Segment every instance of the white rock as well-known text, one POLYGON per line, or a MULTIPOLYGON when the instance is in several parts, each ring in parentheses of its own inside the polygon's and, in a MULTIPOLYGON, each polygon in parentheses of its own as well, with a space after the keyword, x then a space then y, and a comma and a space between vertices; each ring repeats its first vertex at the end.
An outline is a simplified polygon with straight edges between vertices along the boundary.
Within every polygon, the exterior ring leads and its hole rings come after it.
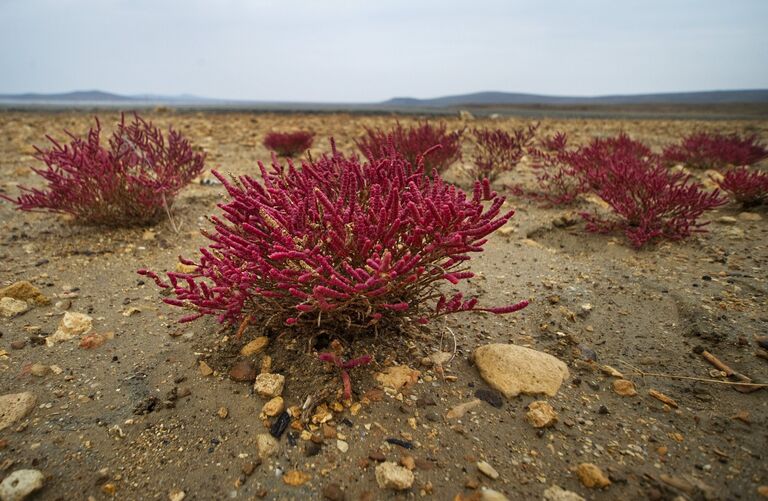
POLYGON ((22 392, 24 393, 8 394, 0 396, 0 431, 6 428, 12 424, 22 419, 35 407, 36 402, 36 398, 31 392, 22 392))
POLYGON ((487 462, 482 460, 475 463, 479 471, 488 477, 495 480, 499 478, 499 474, 497 470, 487 462))
POLYGON ((411 471, 390 461, 379 463, 375 470, 375 476, 380 489, 388 488, 396 490, 405 490, 410 488, 415 480, 414 475, 411 471))
POLYGON ((186 495, 185 491, 178 489, 174 489, 169 492, 168 496, 168 500, 171 501, 182 501, 185 499, 186 495))
POLYGON ((543 501, 586 501, 583 497, 574 492, 566 490, 556 485, 553 485, 547 489, 543 493, 543 501))
POLYGON ((340 452, 345 453, 347 452, 349 448, 349 444, 345 441, 343 440, 337 439, 336 444, 337 447, 340 452))
POLYGON ((283 390, 285 381, 285 377, 281 374, 263 373, 257 376, 254 383, 254 389, 256 393, 265 398, 273 398, 277 396, 280 396, 283 390))
POLYGON ((275 438, 268 434, 264 433, 257 435, 256 440, 257 447, 259 456, 262 460, 277 454, 279 448, 279 444, 275 438))
POLYGON ((27 302, 8 297, 2 297, 0 300, 0 316, 7 318, 10 318, 25 312, 30 308, 27 302))
POLYGON ((560 360, 548 354, 527 348, 509 344, 489 344, 476 349, 474 353, 474 361, 483 379, 492 387, 500 391, 508 398, 512 398, 521 393, 529 395, 545 394, 549 396, 555 396, 563 381, 569 377, 568 367, 560 360))
POLYGON ((481 494, 480 501, 509 501, 509 498, 503 494, 495 490, 488 488, 483 487, 481 490, 481 494))
POLYGON ((58 343, 72 339, 80 335, 90 332, 92 328, 92 317, 85 314, 73 312, 66 312, 60 322, 58 328, 54 334, 46 338, 46 345, 50 347, 58 343))
POLYGON ((43 487, 44 480, 44 476, 40 471, 31 469, 22 469, 14 472, 7 476, 0 484, 0 500, 5 501, 21 501, 29 495, 43 487))

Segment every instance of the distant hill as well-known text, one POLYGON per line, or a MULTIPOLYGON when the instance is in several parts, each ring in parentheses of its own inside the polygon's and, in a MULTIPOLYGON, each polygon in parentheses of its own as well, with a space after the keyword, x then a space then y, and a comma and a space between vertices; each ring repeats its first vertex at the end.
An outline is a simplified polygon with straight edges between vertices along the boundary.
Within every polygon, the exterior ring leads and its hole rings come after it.
POLYGON ((131 97, 114 94, 96 90, 88 91, 77 91, 65 93, 47 94, 32 93, 18 94, 0 94, 0 100, 16 101, 23 102, 119 102, 134 101, 135 99, 131 97))
POLYGON ((713 104, 768 103, 768 89, 757 89, 755 90, 738 90, 648 94, 598 96, 592 97, 558 96, 518 93, 496 92, 482 92, 425 99, 403 97, 390 99, 380 104, 385 106, 402 107, 449 107, 505 105, 621 105, 644 104, 681 104, 690 105, 713 104))

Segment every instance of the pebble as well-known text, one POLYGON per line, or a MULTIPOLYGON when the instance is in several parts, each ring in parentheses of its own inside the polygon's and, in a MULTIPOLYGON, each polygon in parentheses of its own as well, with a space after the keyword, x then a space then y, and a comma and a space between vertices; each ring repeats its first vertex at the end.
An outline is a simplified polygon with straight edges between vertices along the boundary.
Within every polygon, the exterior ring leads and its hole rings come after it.
POLYGON ((752 212, 742 212, 738 214, 738 218, 745 221, 749 221, 753 222, 762 220, 762 216, 760 214, 752 212))
POLYGON ((480 492, 480 501, 509 501, 509 498, 500 492, 489 488, 483 487, 480 492))
POLYGON ((623 379, 618 379, 613 381, 612 385, 615 393, 621 396, 630 397, 636 396, 637 392, 634 383, 631 381, 623 379))
POLYGON ((231 368, 229 372, 229 377, 233 380, 239 382, 250 382, 255 380, 257 375, 256 368, 253 363, 248 360, 238 360, 231 368))
POLYGON ((273 398, 281 395, 284 387, 285 378, 282 374, 263 373, 256 376, 254 384, 254 391, 259 395, 266 398, 273 398))
POLYGON ((390 461, 386 461, 376 466, 375 473, 376 481, 380 488, 384 489, 387 488, 397 490, 404 490, 408 489, 412 486, 415 479, 414 474, 409 470, 390 461))
POLYGON ((721 224, 728 225, 735 224, 737 221, 737 219, 731 216, 723 216, 719 218, 716 221, 721 224))
POLYGON ((34 492, 43 487, 45 477, 39 470, 29 469, 22 469, 13 472, 4 479, 0 484, 0 500, 5 501, 21 501, 34 492))
POLYGON ((322 443, 317 443, 313 441, 306 441, 304 447, 304 453, 306 457, 311 457, 316 455, 321 452, 322 447, 322 443))
POLYGON ((458 419, 464 416, 466 412, 480 405, 482 401, 479 399, 474 399, 474 400, 464 403, 457 405, 450 409, 446 415, 446 419, 458 419))
POLYGON ((552 485, 543 492, 543 501, 586 501, 583 497, 578 494, 571 491, 566 490, 556 485, 552 485))
POLYGON ((499 478, 499 473, 487 462, 482 460, 475 463, 479 471, 488 477, 495 480, 499 478))
POLYGON ((269 343, 269 338, 265 336, 260 336, 251 341, 242 347, 239 353, 244 356, 251 356, 259 354, 264 351, 269 343))
POLYGON ((199 370, 201 375, 205 377, 212 375, 214 371, 213 370, 205 361, 200 361, 199 364, 199 370))
POLYGON ((22 419, 33 410, 36 404, 36 398, 31 392, 24 392, 22 393, 8 394, 0 396, 0 432, 12 424, 22 419))
POLYGON ((325 485, 322 490, 322 494, 325 499, 329 501, 345 501, 346 497, 343 491, 339 485, 334 483, 325 485))
POLYGON ((590 488, 601 488, 609 486, 612 483, 597 465, 590 463, 580 463, 576 469, 576 473, 579 479, 584 486, 590 488))
POLYGON ((174 489, 169 492, 168 496, 168 500, 171 501, 182 501, 185 499, 186 495, 185 491, 178 489, 174 489))
POLYGON ((227 408, 228 407, 221 406, 223 407, 220 407, 217 413, 220 419, 226 419, 228 416, 229 412, 227 408))
POLYGON ((528 405, 529 410, 526 415, 526 419, 534 428, 544 428, 553 426, 557 422, 558 418, 557 414, 553 407, 548 403, 544 401, 535 401, 528 405))
POLYGON ((276 454, 277 454, 279 448, 279 444, 277 440, 269 434, 265 433, 257 434, 256 443, 258 451, 259 458, 263 460, 276 454))
POLYGON ((529 395, 545 394, 549 396, 555 396, 563 381, 569 377, 568 367, 560 360, 548 354, 527 348, 510 344, 489 344, 476 349, 473 355, 475 364, 479 371, 482 378, 493 388, 499 391, 508 398, 512 398, 521 393, 529 395))
POLYGON ((262 411, 266 416, 271 417, 277 416, 278 414, 282 413, 285 408, 285 404, 284 400, 281 396, 277 396, 270 400, 263 406, 262 411))
POLYGON ((346 441, 338 439, 337 438, 336 443, 337 448, 340 452, 345 453, 349 450, 349 445, 346 441))

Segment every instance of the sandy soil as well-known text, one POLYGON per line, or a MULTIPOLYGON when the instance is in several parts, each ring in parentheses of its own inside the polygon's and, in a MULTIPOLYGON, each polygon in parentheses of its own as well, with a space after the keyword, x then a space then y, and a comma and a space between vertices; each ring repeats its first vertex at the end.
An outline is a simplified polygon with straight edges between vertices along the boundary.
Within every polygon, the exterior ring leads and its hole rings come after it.
MULTIPOLYGON (((767 332, 768 214, 746 215, 731 205, 707 215, 709 232, 679 243, 663 243, 639 252, 629 248, 621 236, 591 236, 571 213, 592 206, 589 200, 570 210, 544 209, 526 200, 508 200, 518 210, 507 230, 494 235, 472 266, 481 275, 467 288, 489 305, 530 298, 533 304, 519 314, 458 316, 416 338, 385 332, 353 343, 377 355, 375 362, 352 373, 359 413, 346 408, 317 432, 326 438, 318 452, 291 427, 282 437, 278 454, 259 463, 255 437, 268 431, 259 415, 265 400, 252 393, 252 385, 227 377, 242 344, 266 333, 274 371, 286 376, 284 395, 287 405, 301 405, 309 395, 340 387, 337 374, 326 372, 302 340, 250 327, 239 341, 211 319, 177 325, 178 312, 160 303, 156 286, 136 274, 136 269, 173 270, 179 255, 192 256, 206 241, 198 232, 223 196, 222 187, 196 184, 183 191, 173 210, 179 233, 166 220, 150 230, 78 227, 55 215, 19 213, 0 201, 0 286, 28 279, 53 301, 14 318, 0 320, 0 395, 28 391, 37 396, 37 405, 25 419, 0 432, 0 479, 20 468, 37 468, 46 475, 45 486, 33 499, 167 499, 183 490, 187 500, 234 499, 321 499, 331 483, 341 488, 348 499, 479 499, 480 487, 490 487, 514 499, 539 499, 553 483, 590 499, 755 499, 768 482, 766 389, 742 394, 731 385, 667 377, 662 374, 728 382, 701 354, 704 349, 755 381, 768 381, 768 362, 755 356, 754 338, 767 332), (554 355, 568 364, 571 375, 554 398, 546 398, 560 416, 555 427, 538 430, 525 420, 528 405, 541 397, 519 396, 496 407, 484 402, 459 419, 446 419, 446 412, 488 387, 470 361, 474 348, 492 342, 522 344, 554 355), (114 337, 98 348, 82 349, 76 340, 46 347, 42 338, 53 333, 65 310, 92 315, 95 333, 114 332, 114 337), (379 488, 373 474, 380 456, 414 466, 415 485, 401 494, 379 488), (422 372, 418 383, 398 394, 382 393, 372 375, 397 361, 422 372), (585 488, 573 470, 581 463, 595 463, 612 483, 603 489, 585 488), (622 398, 612 388, 614 378, 599 369, 609 364, 637 385, 638 396, 622 398), (441 371, 418 363, 435 350, 453 351, 456 338, 456 355, 441 371), (301 485, 288 485, 281 473, 295 470, 308 474, 301 485), (488 461, 500 474, 495 480, 477 471, 478 460, 488 461), (673 399, 677 407, 666 405, 648 394, 653 389, 673 399), (413 445, 411 450, 385 441, 393 437, 413 445), (215 371, 206 377, 200 371, 201 360, 215 371), (56 368, 30 374, 32 365, 56 368)), ((156 112, 147 117, 162 125, 172 123, 208 153, 208 166, 229 173, 255 173, 256 161, 269 159, 260 139, 268 131, 307 127, 323 138, 334 135, 341 150, 351 150, 364 125, 387 126, 397 117, 348 115, 190 114, 156 112)), ((0 192, 15 196, 17 183, 34 185, 32 144, 43 145, 46 132, 60 138, 62 128, 81 134, 91 123, 88 113, 0 113, 0 192)), ((694 129, 757 133, 768 139, 768 122, 572 120, 542 120, 543 131, 566 130, 576 143, 625 131, 657 148, 694 129)), ((449 118, 449 126, 520 126, 524 121, 511 119, 465 122, 449 118)), ((499 181, 531 180, 526 166, 499 181)), ((320 139, 312 152, 328 151, 328 140, 320 139)), ((100 114, 104 125, 116 121, 116 114, 100 114)), ((456 165, 447 177, 460 181, 456 165)))

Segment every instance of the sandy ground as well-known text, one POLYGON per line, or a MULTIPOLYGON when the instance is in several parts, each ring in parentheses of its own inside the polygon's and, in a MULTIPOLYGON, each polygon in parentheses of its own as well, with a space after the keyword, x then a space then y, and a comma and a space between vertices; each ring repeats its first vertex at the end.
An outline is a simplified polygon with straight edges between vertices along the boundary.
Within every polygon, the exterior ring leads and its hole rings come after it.
MULTIPOLYGON (((160 303, 156 286, 136 274, 136 269, 173 270, 179 255, 192 256, 207 242, 198 232, 224 195, 222 187, 196 184, 184 190, 172 210, 179 232, 166 220, 150 230, 81 227, 53 215, 21 213, 0 201, 0 287, 27 279, 53 301, 14 318, 0 320, 0 395, 28 391, 37 396, 36 406, 27 417, 0 432, 0 479, 20 468, 35 468, 45 473, 45 488, 29 499, 177 499, 181 490, 188 500, 235 499, 321 499, 333 483, 350 499, 478 499, 484 486, 516 499, 541 499, 544 490, 555 484, 589 499, 760 499, 759 488, 768 484, 766 389, 744 394, 725 384, 673 378, 669 375, 728 382, 701 354, 704 349, 755 381, 767 381, 768 362, 755 356, 754 338, 767 332, 768 215, 763 208, 748 216, 732 204, 707 215, 709 232, 679 243, 665 243, 640 251, 631 250, 621 236, 589 235, 571 213, 593 207, 588 200, 571 209, 544 209, 526 200, 508 199, 517 212, 505 231, 495 234, 471 267, 480 274, 467 289, 488 304, 505 304, 528 297, 532 306, 511 316, 461 315, 433 327, 424 338, 396 338, 396 332, 356 341, 378 355, 375 362, 352 373, 358 411, 344 409, 316 431, 324 443, 315 448, 294 428, 282 435, 278 454, 259 462, 255 438, 273 421, 259 418, 265 400, 254 394, 251 385, 227 377, 242 344, 266 333, 274 371, 286 376, 286 405, 301 405, 308 396, 340 383, 289 337, 251 327, 239 341, 210 318, 179 326, 177 311, 160 303), (458 419, 446 419, 447 412, 488 387, 470 361, 474 348, 489 343, 516 343, 555 355, 568 364, 571 375, 555 397, 546 398, 560 417, 555 427, 538 430, 526 421, 527 405, 541 397, 522 396, 504 401, 499 408, 483 402, 458 419), (65 310, 90 315, 97 333, 114 332, 114 338, 94 350, 81 348, 76 340, 46 347, 42 338, 54 332, 65 310), (373 471, 381 458, 413 466, 415 484, 402 494, 379 488, 373 471), (397 361, 422 372, 417 383, 401 392, 382 393, 372 375, 397 361), (595 463, 612 482, 602 489, 584 487, 574 470, 581 463, 595 463), (637 396, 619 396, 613 389, 614 378, 599 369, 603 365, 614 367, 637 386, 637 396), (439 371, 418 362, 435 350, 453 351, 456 356, 439 371), (500 474, 495 480, 478 471, 477 461, 488 461, 500 474), (676 406, 667 405, 648 394, 651 389, 670 397, 676 406), (406 441, 412 450, 385 441, 388 437, 406 441), (201 360, 215 371, 202 375, 201 360)), ((267 131, 309 128, 323 138, 334 135, 341 150, 350 151, 364 125, 387 126, 395 116, 241 114, 180 114, 157 112, 147 117, 160 125, 173 124, 208 153, 207 166, 230 174, 255 173, 256 160, 269 158, 260 140, 267 131)), ((18 183, 34 185, 32 144, 43 145, 46 132, 60 138, 62 128, 81 134, 91 123, 88 113, 0 113, 0 191, 15 196, 18 183)), ((542 131, 566 130, 576 143, 625 131, 657 148, 694 129, 756 133, 768 138, 768 122, 574 120, 542 120, 542 131)), ((508 128, 526 123, 515 119, 462 121, 448 118, 449 128, 490 125, 508 128)), ((530 171, 524 166, 499 182, 530 181, 530 171)), ((329 149, 328 141, 320 138, 312 150, 315 155, 329 149)), ((115 122, 116 114, 100 114, 103 124, 115 122)), ((458 164, 447 176, 460 181, 458 164)))

